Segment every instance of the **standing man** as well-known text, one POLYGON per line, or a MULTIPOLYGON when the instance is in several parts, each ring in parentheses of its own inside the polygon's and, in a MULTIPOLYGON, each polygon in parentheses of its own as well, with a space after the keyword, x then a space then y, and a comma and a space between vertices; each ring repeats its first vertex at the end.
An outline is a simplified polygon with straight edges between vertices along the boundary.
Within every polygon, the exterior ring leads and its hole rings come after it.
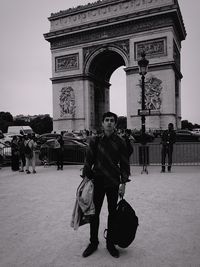
POLYGON ((129 176, 130 170, 127 148, 124 140, 116 133, 115 129, 117 121, 117 115, 111 112, 107 112, 103 114, 102 125, 104 132, 100 136, 92 137, 90 141, 83 170, 83 177, 87 176, 90 179, 94 179, 94 194, 93 199, 95 207, 95 213, 90 223, 90 243, 83 253, 82 257, 88 257, 97 250, 99 242, 98 238, 98 234, 100 219, 100 214, 105 195, 107 196, 108 212, 108 229, 106 243, 107 250, 113 257, 118 258, 119 256, 119 252, 115 247, 113 240, 113 226, 115 213, 119 194, 123 196, 125 192, 125 186, 129 176))
POLYGON ((57 170, 63 170, 63 159, 64 147, 64 143, 62 135, 58 135, 56 139, 57 141, 57 145, 56 149, 57 155, 57 170))
POLYGON ((165 172, 165 163, 166 155, 168 155, 168 172, 171 172, 172 161, 173 145, 175 143, 176 139, 176 132, 175 134, 173 123, 169 123, 168 126, 168 130, 165 130, 162 136, 161 142, 162 146, 161 156, 162 158, 162 167, 161 172, 165 172))
POLYGON ((35 149, 37 145, 34 139, 31 134, 28 134, 24 142, 24 147, 25 145, 24 149, 26 161, 26 173, 28 174, 32 173, 29 170, 29 166, 32 165, 32 170, 35 175, 36 171, 35 169, 36 161, 35 149))

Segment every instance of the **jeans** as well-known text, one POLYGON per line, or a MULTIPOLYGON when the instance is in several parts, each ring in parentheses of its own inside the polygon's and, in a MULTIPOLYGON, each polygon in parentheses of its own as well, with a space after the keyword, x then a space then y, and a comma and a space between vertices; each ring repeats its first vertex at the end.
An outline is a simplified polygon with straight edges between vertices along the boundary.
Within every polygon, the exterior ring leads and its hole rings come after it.
POLYGON ((163 146, 162 149, 162 165, 163 169, 165 166, 165 162, 167 154, 168 156, 168 166, 171 167, 172 163, 172 159, 173 147, 171 146, 163 146))
POLYGON ((63 167, 63 152, 61 148, 59 149, 57 149, 57 167, 62 169, 63 167))
POLYGON ((35 151, 33 151, 33 154, 31 158, 26 156, 26 170, 29 170, 30 165, 32 165, 32 170, 35 171, 36 159, 35 151))
POLYGON ((93 199, 95 207, 95 214, 92 218, 90 224, 90 242, 93 244, 98 245, 99 241, 98 240, 98 234, 100 219, 100 214, 104 199, 104 198, 106 194, 107 199, 108 209, 108 217, 107 228, 108 226, 107 235, 107 244, 111 243, 112 245, 112 227, 115 217, 115 213, 117 205, 118 199, 118 194, 119 188, 118 186, 114 187, 105 188, 103 185, 94 181, 94 194, 93 199))

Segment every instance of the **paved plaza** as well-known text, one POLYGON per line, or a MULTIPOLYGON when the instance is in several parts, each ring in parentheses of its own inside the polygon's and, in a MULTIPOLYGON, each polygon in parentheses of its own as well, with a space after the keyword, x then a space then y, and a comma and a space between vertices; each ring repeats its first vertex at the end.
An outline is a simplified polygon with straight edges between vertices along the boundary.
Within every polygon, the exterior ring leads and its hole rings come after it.
POLYGON ((76 189, 80 182, 80 166, 65 165, 63 171, 57 171, 54 166, 46 167, 37 167, 37 174, 29 174, 13 172, 7 167, 0 169, 0 267, 7 267, 101 267, 170 267, 192 267, 200 266, 200 167, 173 166, 172 173, 160 173, 160 166, 153 166, 148 168, 149 174, 141 174, 141 167, 132 167, 131 181, 127 186, 125 198, 134 208, 139 218, 139 226, 135 240, 127 249, 120 249, 120 258, 116 259, 111 257, 106 250, 103 232, 106 227, 107 212, 105 200, 102 212, 99 236, 100 242, 98 250, 88 258, 82 258, 82 252, 88 244, 89 234, 89 225, 82 226, 75 232, 70 226, 71 215, 75 200, 76 189))

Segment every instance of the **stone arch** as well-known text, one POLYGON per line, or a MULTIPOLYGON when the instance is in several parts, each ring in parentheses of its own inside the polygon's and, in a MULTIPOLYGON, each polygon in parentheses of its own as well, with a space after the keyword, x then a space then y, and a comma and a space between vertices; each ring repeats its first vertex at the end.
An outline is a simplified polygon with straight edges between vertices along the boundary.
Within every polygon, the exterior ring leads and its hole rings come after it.
POLYGON ((87 59, 84 64, 84 72, 87 76, 89 74, 89 70, 91 66, 91 63, 97 56, 106 52, 112 51, 116 53, 114 54, 117 55, 118 59, 121 55, 121 61, 123 61, 123 64, 120 64, 117 68, 123 65, 126 67, 128 67, 128 56, 125 52, 120 49, 115 47, 116 46, 107 46, 109 45, 98 48, 95 50, 89 55, 88 55, 87 59))
POLYGON ((102 112, 109 109, 109 97, 110 77, 116 68, 124 65, 126 74, 127 114, 127 124, 130 129, 141 129, 141 119, 137 110, 141 108, 140 101, 141 97, 140 78, 138 71, 138 61, 143 50, 144 50, 149 61, 149 70, 146 76, 149 89, 146 96, 153 110, 146 120, 146 129, 165 129, 170 121, 178 128, 181 124, 181 81, 182 77, 181 70, 181 42, 187 38, 183 20, 177 0, 108 0, 98 0, 98 1, 54 13, 49 17, 50 25, 50 31, 44 35, 45 39, 50 42, 52 57, 53 117, 54 130, 70 130, 95 129, 99 127, 102 112), (73 88, 73 112, 60 112, 60 99, 63 88, 73 88))
POLYGON ((93 118, 93 122, 90 127, 97 130, 101 127, 101 122, 102 114, 106 111, 110 110, 110 78, 114 71, 118 68, 122 66, 127 67, 128 63, 127 55, 122 51, 120 49, 113 46, 104 46, 106 47, 101 47, 92 52, 91 55, 88 55, 84 68, 84 75, 88 77, 90 81, 90 94, 93 95, 90 104, 90 110, 94 110, 91 115, 93 118))

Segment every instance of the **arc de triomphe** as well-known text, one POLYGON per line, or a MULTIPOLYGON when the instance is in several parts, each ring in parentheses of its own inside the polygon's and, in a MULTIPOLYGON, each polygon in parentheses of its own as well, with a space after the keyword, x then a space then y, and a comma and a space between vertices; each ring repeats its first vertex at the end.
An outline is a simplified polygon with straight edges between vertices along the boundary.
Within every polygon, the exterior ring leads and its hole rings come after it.
POLYGON ((101 114, 109 110, 109 96, 110 78, 112 74, 118 67, 123 66, 126 74, 127 119, 128 129, 141 128, 141 121, 137 110, 141 108, 141 79, 138 73, 138 61, 141 51, 145 50, 146 56, 149 61, 149 68, 145 79, 146 101, 146 108, 151 109, 151 116, 146 117, 146 127, 153 129, 165 129, 168 123, 172 121, 179 129, 181 122, 181 82, 182 76, 180 66, 181 42, 186 38, 186 32, 177 0, 99 0, 99 1, 52 14, 49 18, 50 24, 50 31, 44 35, 45 39, 50 42, 52 57, 53 112, 54 131, 69 130, 98 129, 101 124, 101 114))

